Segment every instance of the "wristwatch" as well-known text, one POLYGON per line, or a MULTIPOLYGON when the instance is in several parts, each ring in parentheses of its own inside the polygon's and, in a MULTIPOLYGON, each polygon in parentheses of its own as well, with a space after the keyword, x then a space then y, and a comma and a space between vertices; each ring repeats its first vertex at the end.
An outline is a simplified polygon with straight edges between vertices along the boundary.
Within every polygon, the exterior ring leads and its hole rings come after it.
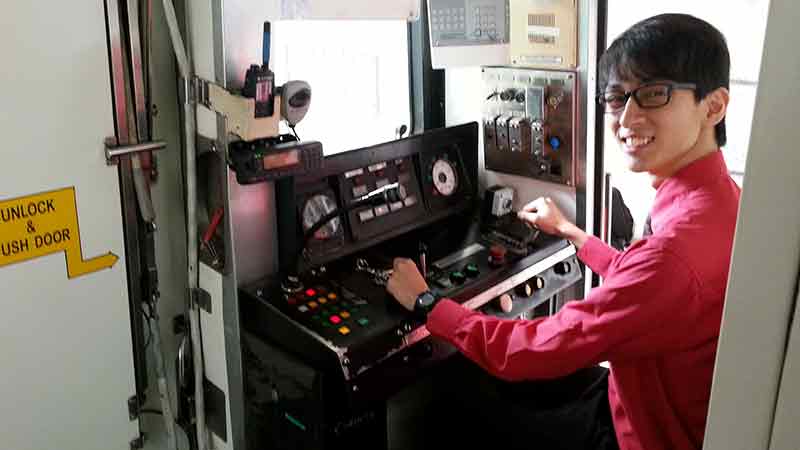
POLYGON ((439 299, 438 297, 429 290, 427 290, 418 295, 415 301, 413 311, 415 315, 422 319, 425 319, 430 311, 431 311, 439 299))

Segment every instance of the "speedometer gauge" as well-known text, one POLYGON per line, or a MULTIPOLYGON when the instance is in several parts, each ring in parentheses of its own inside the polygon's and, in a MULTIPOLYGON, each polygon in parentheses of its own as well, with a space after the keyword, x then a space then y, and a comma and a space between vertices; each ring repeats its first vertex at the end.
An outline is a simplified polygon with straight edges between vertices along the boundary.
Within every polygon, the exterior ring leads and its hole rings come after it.
MULTIPOLYGON (((302 210, 302 222, 304 231, 307 232, 324 217, 337 209, 336 203, 330 196, 323 194, 317 194, 307 199, 302 210)), ((338 216, 331 219, 314 232, 314 238, 318 240, 326 240, 338 234, 341 229, 341 222, 338 216)))
POLYGON ((432 171, 431 175, 434 187, 438 193, 444 196, 450 196, 457 190, 458 184, 458 178, 455 168, 451 162, 445 159, 437 159, 432 166, 432 171))

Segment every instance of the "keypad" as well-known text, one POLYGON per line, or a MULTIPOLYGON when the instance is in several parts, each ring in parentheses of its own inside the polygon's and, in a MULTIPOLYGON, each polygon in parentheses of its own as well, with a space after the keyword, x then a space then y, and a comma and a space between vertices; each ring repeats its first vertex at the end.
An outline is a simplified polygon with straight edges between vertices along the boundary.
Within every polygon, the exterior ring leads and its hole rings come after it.
POLYGON ((306 326, 330 338, 337 336, 341 338, 355 336, 366 331, 372 324, 366 308, 367 302, 350 291, 341 287, 335 288, 324 285, 314 285, 301 292, 283 295, 286 305, 292 310, 296 311, 295 317, 306 326))
POLYGON ((466 9, 462 7, 460 8, 446 8, 432 9, 430 24, 433 31, 450 33, 455 32, 460 32, 462 33, 466 31, 466 9))

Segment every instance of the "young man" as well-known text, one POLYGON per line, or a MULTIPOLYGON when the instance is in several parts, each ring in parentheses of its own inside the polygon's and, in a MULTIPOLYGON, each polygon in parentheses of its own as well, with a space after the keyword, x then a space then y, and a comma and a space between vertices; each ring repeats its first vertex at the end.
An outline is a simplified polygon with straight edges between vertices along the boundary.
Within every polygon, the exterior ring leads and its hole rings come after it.
MULTIPOLYGON (((545 232, 569 239, 579 250, 577 256, 605 280, 583 300, 569 302, 554 316, 532 320, 501 320, 468 310, 448 299, 439 300, 426 319, 431 334, 450 342, 470 359, 498 378, 510 381, 558 378, 606 360, 611 366, 606 392, 617 443, 622 450, 698 449, 702 447, 716 351, 726 287, 740 190, 729 176, 719 147, 726 143, 724 119, 729 98, 729 54, 722 34, 704 21, 687 15, 667 14, 640 21, 615 40, 600 60, 600 103, 604 106, 609 130, 616 139, 631 171, 649 173, 657 193, 651 212, 652 234, 620 253, 568 222, 550 198, 539 198, 524 207, 518 216, 545 232)), ((410 260, 399 259, 386 289, 410 311, 426 299, 427 284, 410 260)))

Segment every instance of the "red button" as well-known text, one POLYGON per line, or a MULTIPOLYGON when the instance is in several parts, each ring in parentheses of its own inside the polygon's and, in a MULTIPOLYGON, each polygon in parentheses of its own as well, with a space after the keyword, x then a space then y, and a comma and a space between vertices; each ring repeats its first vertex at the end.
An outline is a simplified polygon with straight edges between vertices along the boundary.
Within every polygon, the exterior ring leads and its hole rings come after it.
POLYGON ((312 297, 316 296, 316 291, 313 289, 307 289, 305 292, 305 293, 308 297, 312 297))
POLYGON ((340 323, 341 322, 341 318, 339 316, 335 315, 329 317, 329 321, 333 324, 335 325, 340 323))

